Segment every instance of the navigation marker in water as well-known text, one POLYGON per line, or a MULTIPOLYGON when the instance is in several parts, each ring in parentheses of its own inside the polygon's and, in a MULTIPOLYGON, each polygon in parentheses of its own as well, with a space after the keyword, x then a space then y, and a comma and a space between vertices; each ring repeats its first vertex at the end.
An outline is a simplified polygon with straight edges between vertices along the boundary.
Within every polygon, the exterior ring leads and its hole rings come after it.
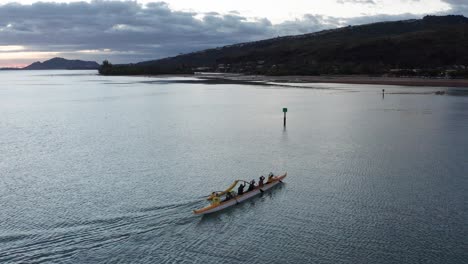
POLYGON ((288 110, 287 108, 283 108, 284 118, 284 127, 286 127, 286 114, 288 110))

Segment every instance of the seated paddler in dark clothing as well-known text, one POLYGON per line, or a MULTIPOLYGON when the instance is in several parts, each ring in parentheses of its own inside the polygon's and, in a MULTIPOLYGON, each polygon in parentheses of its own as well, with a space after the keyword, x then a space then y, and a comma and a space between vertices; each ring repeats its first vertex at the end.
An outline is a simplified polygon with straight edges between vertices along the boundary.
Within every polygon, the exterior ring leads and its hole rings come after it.
POLYGON ((253 180, 248 184, 250 184, 248 190, 249 191, 250 191, 254 190, 255 186, 255 180, 253 180))
POLYGON ((223 201, 227 201, 233 198, 233 196, 231 192, 227 192, 225 196, 225 200, 223 201))
POLYGON ((244 184, 240 184, 238 188, 238 192, 237 190, 238 195, 242 195, 244 193, 244 189, 245 185, 244 184))

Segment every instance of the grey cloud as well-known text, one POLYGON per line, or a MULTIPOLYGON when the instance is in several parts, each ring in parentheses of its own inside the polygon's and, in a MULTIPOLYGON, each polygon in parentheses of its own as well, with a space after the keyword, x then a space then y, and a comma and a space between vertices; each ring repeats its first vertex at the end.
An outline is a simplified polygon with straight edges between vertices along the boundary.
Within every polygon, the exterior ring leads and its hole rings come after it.
POLYGON ((23 45, 34 51, 47 51, 60 52, 74 58, 102 60, 109 59, 114 62, 133 62, 171 56, 183 53, 237 43, 257 40, 279 36, 308 33, 349 24, 353 25, 388 20, 414 18, 414 15, 408 14, 397 16, 375 16, 346 19, 309 14, 297 19, 273 25, 267 18, 248 19, 237 12, 230 12, 226 14, 212 13, 199 13, 171 10, 165 2, 154 2, 145 6, 129 1, 108 1, 96 0, 91 2, 55 3, 47 3, 39 2, 31 5, 11 4, 0 5, 0 45, 23 45))
POLYGON ((340 20, 336 18, 318 15, 306 14, 302 18, 294 20, 284 22, 275 26, 275 31, 277 34, 282 36, 286 35, 303 34, 314 32, 322 29, 326 29, 335 28, 341 26, 340 20))
POLYGON ((444 2, 450 5, 451 9, 447 12, 445 13, 455 14, 468 15, 468 0, 442 0, 442 2, 444 2))
MULTIPOLYGON (((248 19, 237 12, 230 12, 226 15, 213 12, 201 14, 192 12, 172 11, 165 2, 154 2, 143 6, 136 2, 106 1, 95 0, 89 3, 85 2, 75 2, 66 4, 40 2, 30 5, 23 5, 15 3, 0 5, 0 45, 24 45, 35 51, 55 51, 72 54, 76 50, 98 50, 111 49, 112 51, 103 52, 98 59, 105 57, 118 62, 138 61, 163 57, 208 48, 241 42, 257 40, 288 34, 296 34, 314 31, 337 25, 327 25, 311 16, 306 16, 302 19, 294 21, 288 21, 279 25, 273 25, 267 18, 248 19), (203 19, 198 19, 199 15, 202 15, 203 19)), ((88 53, 78 54, 82 57, 91 57, 97 55, 88 53)))
POLYGON ((441 0, 444 2, 455 5, 468 5, 468 2, 465 0, 441 0))

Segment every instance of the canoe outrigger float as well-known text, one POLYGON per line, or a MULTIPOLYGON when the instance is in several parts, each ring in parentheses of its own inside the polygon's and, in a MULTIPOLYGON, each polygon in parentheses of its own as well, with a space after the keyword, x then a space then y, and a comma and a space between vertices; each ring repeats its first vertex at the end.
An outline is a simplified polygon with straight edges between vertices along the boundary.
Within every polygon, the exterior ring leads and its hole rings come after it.
POLYGON ((273 176, 271 180, 262 186, 257 186, 251 191, 246 192, 241 195, 235 195, 230 200, 220 201, 220 197, 226 194, 231 192, 240 180, 235 181, 229 188, 224 191, 220 192, 215 192, 208 197, 207 200, 212 201, 212 204, 203 208, 197 210, 193 210, 194 214, 201 215, 212 213, 219 211, 232 206, 238 204, 270 189, 276 185, 282 182, 282 181, 287 175, 287 173, 279 176, 273 176))

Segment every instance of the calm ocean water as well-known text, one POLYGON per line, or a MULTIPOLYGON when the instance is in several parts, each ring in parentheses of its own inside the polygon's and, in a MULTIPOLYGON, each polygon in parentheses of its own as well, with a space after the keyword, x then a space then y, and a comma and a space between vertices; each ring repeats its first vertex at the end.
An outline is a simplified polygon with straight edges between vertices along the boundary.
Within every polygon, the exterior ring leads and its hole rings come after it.
POLYGON ((364 85, 316 84, 303 88, 225 84, 181 83, 182 78, 102 77, 91 71, 0 71, 0 263, 430 263, 468 263, 468 97, 462 89, 448 89, 450 95, 440 96, 424 93, 447 88, 418 88, 364 85), (251 179, 270 172, 289 172, 284 184, 260 197, 219 214, 202 217, 192 215, 192 211, 206 205, 203 196, 226 187, 235 179, 251 179), (287 131, 282 128, 282 107, 289 108, 287 131), (389 93, 383 99, 381 88, 389 93))

